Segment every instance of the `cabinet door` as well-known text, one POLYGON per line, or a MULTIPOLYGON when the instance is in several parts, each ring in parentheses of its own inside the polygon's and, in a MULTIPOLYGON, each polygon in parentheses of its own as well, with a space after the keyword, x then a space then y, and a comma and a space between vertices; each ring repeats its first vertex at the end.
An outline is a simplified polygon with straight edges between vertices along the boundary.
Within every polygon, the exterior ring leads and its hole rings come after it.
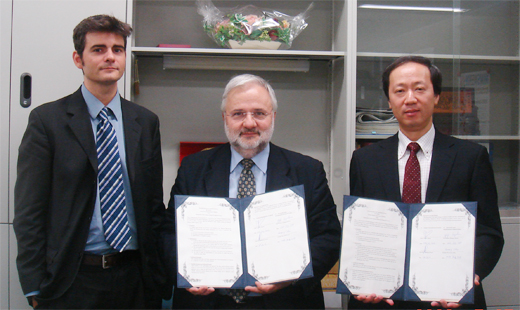
POLYGON ((9 237, 8 232, 9 228, 8 219, 8 170, 9 162, 8 158, 9 124, 9 107, 10 53, 11 31, 11 13, 12 1, 0 1, 0 112, 0 208, 0 309, 7 309, 9 304, 9 255, 9 237))
MULTIPOLYGON (((0 113, 0 223, 8 223, 8 168, 9 162, 8 158, 9 128, 9 103, 10 57, 11 31, 11 23, 12 1, 0 1, 0 77, 0 109, 3 113, 0 113)), ((0 309, 2 305, 0 302, 0 309)))
MULTIPOLYGON (((89 16, 99 14, 108 14, 113 15, 121 20, 126 21, 127 0, 112 0, 108 1, 94 0, 77 0, 73 1, 65 0, 20 0, 6 1, 2 0, 2 18, 4 13, 4 5, 12 3, 12 21, 11 72, 10 76, 11 86, 9 124, 9 193, 9 222, 11 223, 14 216, 14 200, 12 195, 16 178, 16 165, 19 145, 26 128, 29 113, 35 107, 44 103, 58 99, 71 93, 78 89, 83 80, 82 73, 73 63, 72 56, 74 49, 72 38, 73 29, 81 20, 89 16), (32 78, 31 103, 30 107, 25 108, 20 105, 20 92, 21 75, 28 72, 32 78)), ((25 309, 29 307, 19 285, 14 255, 10 256, 10 309, 25 309)), ((11 253, 15 253, 16 244, 14 234, 10 243, 11 253)), ((4 48, 2 44, 2 79, 4 74, 4 48)), ((124 94, 124 79, 120 79, 120 92, 124 94)), ((4 104, 2 96, 2 109, 7 110, 8 106, 4 104)), ((2 124, 2 142, 5 129, 2 124)), ((2 94, 9 93, 3 91, 4 85, 2 80, 2 94)), ((2 43, 4 30, 2 20, 2 43)), ((4 190, 4 183, 2 178, 2 194, 4 190)), ((2 120, 3 122, 5 113, 1 113, 2 120)), ((4 308, 2 303, 0 308, 4 308)))
MULTIPOLYGON (((72 38, 73 29, 83 18, 97 14, 110 14, 126 22, 126 0, 97 1, 91 0, 74 1, 60 0, 41 1, 37 0, 13 0, 12 44, 10 137, 11 171, 10 188, 13 189, 16 176, 16 163, 19 145, 27 124, 29 112, 35 107, 44 103, 58 99, 71 93, 78 89, 83 80, 82 72, 75 67, 72 58, 74 48, 72 38), (21 77, 23 73, 28 73, 32 76, 31 107, 23 108, 20 104, 20 91, 21 77)), ((120 79, 120 92, 124 94, 123 83, 124 79, 120 79)))
POLYGON ((8 297, 9 278, 9 274, 8 270, 9 262, 8 258, 9 252, 8 248, 9 236, 8 231, 10 225, 6 224, 0 223, 0 309, 8 309, 9 295, 8 297))

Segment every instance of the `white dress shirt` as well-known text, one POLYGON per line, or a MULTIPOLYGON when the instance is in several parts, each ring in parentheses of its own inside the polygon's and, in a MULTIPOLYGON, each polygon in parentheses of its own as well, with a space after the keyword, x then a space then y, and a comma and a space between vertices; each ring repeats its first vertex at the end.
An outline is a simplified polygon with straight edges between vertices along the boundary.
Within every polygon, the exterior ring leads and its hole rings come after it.
POLYGON ((425 203, 427 189, 431 163, 435 133, 433 124, 429 131, 418 140, 416 141, 412 141, 399 130, 398 135, 399 144, 398 145, 398 158, 399 176, 400 190, 402 196, 406 162, 410 156, 410 152, 407 148, 408 144, 412 142, 416 142, 420 145, 421 149, 417 154, 417 158, 419 162, 421 173, 421 202, 425 203))

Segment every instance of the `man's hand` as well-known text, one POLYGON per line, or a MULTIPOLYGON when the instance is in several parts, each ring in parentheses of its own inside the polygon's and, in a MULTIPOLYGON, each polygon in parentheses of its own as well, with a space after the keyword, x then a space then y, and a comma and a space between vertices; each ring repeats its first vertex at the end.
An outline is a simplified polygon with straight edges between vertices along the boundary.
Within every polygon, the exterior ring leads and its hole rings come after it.
MULTIPOLYGON (((438 302, 433 302, 431 303, 432 307, 441 308, 439 307, 451 309, 455 308, 459 308, 461 305, 460 303, 446 302, 445 300, 441 300, 438 302)), ((474 282, 475 286, 479 286, 480 284, 480 277, 477 275, 475 275, 474 282)))
POLYGON ((394 303, 392 299, 386 299, 383 297, 379 295, 379 296, 375 294, 372 294, 368 295, 355 295, 353 296, 355 299, 364 303, 369 303, 376 304, 382 301, 383 301, 392 306, 394 305, 394 303))
POLYGON ((452 302, 446 302, 445 300, 441 300, 438 302, 433 302, 431 303, 432 307, 440 308, 451 309, 457 308, 461 306, 461 304, 452 302))
POLYGON ((291 281, 278 283, 274 284, 266 284, 266 285, 259 283, 261 282, 256 281, 255 283, 256 287, 254 286, 249 286, 245 287, 246 292, 251 292, 263 294, 270 294, 275 292, 288 286, 292 283, 291 281))
POLYGON ((38 305, 38 303, 36 299, 35 300, 34 296, 30 296, 29 299, 30 297, 30 303, 34 310, 35 309, 36 309, 38 305))
POLYGON ((202 286, 200 287, 195 287, 187 288, 186 290, 192 294, 195 295, 205 296, 210 294, 214 292, 216 290, 212 287, 202 286))

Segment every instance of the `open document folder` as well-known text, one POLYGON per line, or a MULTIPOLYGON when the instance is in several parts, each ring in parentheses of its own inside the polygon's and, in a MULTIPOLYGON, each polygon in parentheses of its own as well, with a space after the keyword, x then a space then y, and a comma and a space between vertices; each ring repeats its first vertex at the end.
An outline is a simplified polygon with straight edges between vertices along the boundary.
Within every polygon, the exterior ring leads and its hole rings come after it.
POLYGON ((344 202, 342 240, 337 292, 351 294, 375 294, 397 300, 422 301, 438 301, 443 299, 449 302, 473 303, 475 229, 477 202, 412 204, 398 203, 348 196, 344 196, 344 202))
POLYGON ((254 286, 256 281, 267 284, 299 279, 313 276, 307 227, 303 185, 240 199, 232 198, 218 198, 175 195, 178 275, 177 287, 196 287, 205 286, 219 288, 243 288, 249 285, 254 286))

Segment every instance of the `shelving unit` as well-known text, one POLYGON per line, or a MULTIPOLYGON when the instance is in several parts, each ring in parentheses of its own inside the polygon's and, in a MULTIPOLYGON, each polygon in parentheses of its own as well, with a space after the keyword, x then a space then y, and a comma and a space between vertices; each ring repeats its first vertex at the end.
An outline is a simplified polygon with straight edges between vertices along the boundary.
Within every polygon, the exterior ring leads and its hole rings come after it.
MULTIPOLYGON (((488 308, 520 309, 520 300, 517 293, 519 284, 520 267, 518 261, 520 186, 520 133, 519 80, 520 62, 519 23, 520 17, 518 0, 480 1, 458 0, 451 1, 437 0, 433 1, 357 0, 358 7, 365 4, 392 6, 407 6, 408 10, 378 9, 368 9, 358 8, 357 15, 356 107, 378 109, 388 109, 387 100, 381 88, 381 76, 386 67, 396 58, 405 54, 421 55, 430 58, 443 74, 443 88, 454 90, 473 88, 473 120, 477 123, 470 133, 459 126, 462 114, 453 113, 446 123, 439 123, 434 114, 435 127, 451 130, 455 137, 480 143, 488 148, 494 171, 505 238, 505 247, 501 259, 494 272, 484 282, 488 308), (429 10, 425 7, 442 7, 453 10, 441 12, 429 10), (466 77, 483 78, 479 81, 465 82, 466 77), (419 7, 421 11, 409 7, 419 7)), ((391 136, 360 134, 356 136, 358 143, 370 143, 391 136)))
MULTIPOLYGON (((181 141, 226 142, 219 106, 224 86, 233 75, 248 72, 235 70, 232 66, 215 70, 163 70, 163 58, 169 56, 196 56, 210 63, 214 59, 246 59, 257 66, 265 61, 306 60, 310 63, 309 72, 249 71, 270 80, 280 102, 273 142, 281 146, 315 157, 323 162, 329 176, 339 165, 342 172, 338 182, 330 181, 338 206, 348 186, 344 182, 351 152, 350 145, 345 150, 347 131, 333 133, 336 122, 342 126, 347 122, 345 72, 346 68, 347 34, 346 22, 354 7, 347 1, 315 1, 307 21, 309 25, 293 42, 289 50, 251 50, 218 48, 202 29, 202 16, 198 15, 195 1, 129 1, 128 10, 135 34, 130 44, 131 56, 127 61, 132 73, 126 75, 126 85, 132 85, 136 79, 134 62, 137 58, 140 94, 136 96, 131 87, 126 88, 126 97, 155 111, 161 117, 165 179, 165 200, 169 200, 169 190, 173 184, 178 166, 178 146, 181 141), (171 44, 190 44, 192 48, 157 48, 160 43, 171 44), (335 113, 339 108, 344 111, 339 114, 335 113), (344 146, 336 151, 339 144, 344 146)), ((313 1, 224 1, 214 0, 214 5, 222 10, 249 4, 268 10, 275 10, 294 16, 304 11, 313 1)))
MULTIPOLYGON (((289 50, 238 50, 217 48, 215 43, 202 31, 202 17, 198 14, 194 0, 128 0, 128 17, 134 28, 127 68, 134 69, 135 59, 139 64, 140 95, 135 95, 131 87, 135 79, 135 72, 127 70, 125 96, 153 110, 160 116, 165 174, 165 202, 169 199, 169 190, 174 181, 178 165, 179 141, 226 142, 219 109, 220 97, 228 79, 243 72, 229 68, 214 70, 163 70, 164 56, 198 56, 209 61, 216 58, 246 58, 257 64, 265 60, 304 59, 310 62, 309 72, 251 71, 271 81, 280 103, 273 143, 315 157, 324 163, 337 206, 341 205, 343 195, 349 193, 348 174, 350 158, 358 140, 371 141, 387 138, 389 135, 356 135, 355 128, 356 107, 386 109, 388 105, 379 82, 384 68, 394 59, 404 54, 422 55, 432 59, 444 74, 443 86, 455 90, 468 86, 461 82, 461 76, 482 72, 489 77, 488 98, 480 98, 478 132, 463 132, 455 116, 451 119, 453 135, 485 145, 489 149, 494 167, 502 210, 517 206, 520 201, 520 127, 519 86, 520 52, 519 0, 474 1, 462 0, 407 1, 403 0, 317 0, 308 20, 309 26, 296 38, 289 50), (373 4, 442 7, 465 10, 461 13, 455 12, 376 10, 360 8, 364 4, 373 4), (160 43, 190 44, 193 48, 157 48, 160 43)), ((223 9, 250 4, 294 15, 303 11, 312 1, 213 0, 216 7, 223 9)))
POLYGON ((185 55, 208 56, 218 56, 225 57, 242 56, 272 58, 302 58, 316 60, 333 60, 343 58, 345 54, 344 52, 322 51, 281 50, 272 50, 267 53, 263 50, 237 49, 196 48, 171 48, 149 47, 132 47, 132 51, 135 56, 154 56, 161 57, 167 55, 185 55))
MULTIPOLYGON (((141 83, 141 94, 136 97, 128 86, 125 95, 163 115, 168 130, 165 149, 172 162, 176 162, 176 144, 181 141, 224 141, 217 110, 210 102, 218 102, 226 79, 243 71, 229 70, 162 70, 162 57, 167 56, 196 56, 209 59, 220 58, 245 58, 257 64, 265 60, 301 59, 310 60, 310 73, 282 72, 254 72, 271 80, 282 102, 274 138, 274 142, 318 158, 325 163, 335 199, 339 205, 343 194, 348 193, 348 166, 356 139, 373 140, 388 137, 383 135, 355 135, 355 107, 374 108, 387 108, 387 103, 380 86, 379 80, 384 69, 392 60, 404 54, 416 54, 431 58, 443 73, 445 87, 455 89, 462 88, 461 75, 477 72, 487 72, 489 78, 487 106, 479 107, 478 118, 479 126, 476 132, 461 130, 454 114, 450 133, 458 137, 485 144, 493 150, 501 200, 508 205, 520 202, 519 180, 518 153, 520 108, 519 71, 520 63, 518 35, 519 31, 518 1, 433 1, 427 5, 466 9, 463 13, 417 11, 373 10, 359 8, 364 4, 407 5, 426 6, 423 1, 385 1, 379 0, 317 1, 308 19, 309 26, 295 39, 290 50, 239 50, 216 48, 216 44, 202 30, 202 16, 198 15, 195 1, 148 1, 138 0, 129 2, 129 15, 133 21, 135 36, 131 43, 132 56, 139 60, 139 76, 141 83), (198 101, 204 111, 197 118, 209 131, 199 131, 185 122, 193 112, 188 111, 192 100, 198 101), (157 48, 159 43, 191 44, 193 48, 157 48), (310 121, 319 129, 308 131, 299 124, 310 121), (163 102, 172 101, 168 108, 172 112, 164 111, 164 104, 155 104, 158 97, 163 102), (188 81, 192 81, 204 91, 190 91, 188 81), (303 118, 290 117, 289 124, 285 116, 296 114, 303 118), (148 89, 153 90, 153 98, 147 97, 148 89), (400 22, 406 17, 406 26, 400 22), (171 121, 181 126, 171 126, 171 121), (481 25, 485 22, 493 26, 481 25)), ((263 8, 275 8, 290 15, 302 12, 312 1, 254 1, 246 3, 263 8)), ((217 1, 213 4, 222 9, 245 5, 239 1, 217 1)), ((177 166, 166 167, 166 190, 173 181, 177 166)), ((128 74, 126 86, 133 84, 134 74, 128 74)), ((129 67, 133 67, 133 59, 129 58, 129 67)))
MULTIPOLYGON (((365 4, 393 6, 407 6, 408 10, 378 9, 358 9, 358 48, 357 52, 356 107, 380 109, 388 108, 387 100, 381 88, 380 81, 383 72, 393 59, 405 54, 421 55, 430 58, 440 69, 443 74, 443 88, 454 90, 468 88, 473 90, 473 111, 468 114, 434 115, 434 125, 457 137, 486 145, 491 153, 499 192, 499 202, 502 207, 519 206, 520 198, 518 187, 520 181, 518 161, 519 154, 520 126, 519 90, 520 46, 518 38, 519 30, 519 1, 506 1, 400 1, 358 0, 358 7, 365 4), (460 9, 460 12, 442 12, 430 10, 426 7, 442 7, 446 9, 460 9), (461 121, 473 121, 471 129, 461 126, 461 121), (468 78, 487 79, 480 84, 471 82, 468 78), (424 9, 419 11, 412 7, 424 9), (406 19, 406 23, 398 22, 406 19)), ((356 139, 367 141, 383 139, 389 135, 364 135, 356 135, 356 139)))

